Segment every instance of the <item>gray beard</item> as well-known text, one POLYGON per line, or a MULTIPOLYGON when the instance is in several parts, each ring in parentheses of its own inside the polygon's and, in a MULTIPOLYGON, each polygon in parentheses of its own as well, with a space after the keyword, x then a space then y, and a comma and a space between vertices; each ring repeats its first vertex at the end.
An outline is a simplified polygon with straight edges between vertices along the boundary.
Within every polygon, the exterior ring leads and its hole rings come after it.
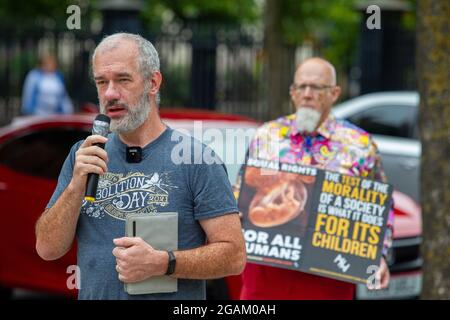
POLYGON ((316 128, 318 125, 321 117, 321 113, 318 111, 314 109, 307 107, 299 107, 296 113, 296 126, 298 131, 301 132, 309 133, 313 133, 316 128))
MULTIPOLYGON (((111 119, 110 126, 110 131, 117 133, 127 133, 135 130, 143 124, 148 117, 151 109, 151 105, 148 98, 149 89, 145 87, 143 93, 138 102, 134 105, 129 106, 124 104, 121 105, 126 108, 127 114, 123 118, 119 120, 111 119)), ((100 109, 103 114, 106 110, 106 106, 101 104, 100 109)))

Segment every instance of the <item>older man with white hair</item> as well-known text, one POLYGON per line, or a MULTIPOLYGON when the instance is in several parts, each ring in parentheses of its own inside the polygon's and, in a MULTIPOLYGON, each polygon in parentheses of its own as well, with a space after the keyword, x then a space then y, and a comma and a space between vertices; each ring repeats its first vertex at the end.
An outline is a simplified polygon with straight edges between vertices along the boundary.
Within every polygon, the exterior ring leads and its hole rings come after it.
MULTIPOLYGON (((250 144, 249 153, 250 158, 293 164, 312 166, 349 175, 360 176, 385 181, 385 177, 376 145, 368 133, 348 122, 335 119, 330 113, 332 106, 339 97, 341 90, 336 84, 336 71, 331 63, 321 58, 313 57, 304 61, 298 66, 289 92, 295 113, 263 124, 257 131, 250 144)), ((243 273, 243 286, 241 298, 246 299, 353 299, 355 286, 353 284, 296 271, 248 263, 243 273)), ((389 282, 389 272, 385 259, 392 242, 392 231, 393 213, 391 209, 380 268, 376 276, 379 280, 379 288, 386 288, 389 282)), ((240 181, 243 175, 239 175, 234 194, 238 197, 240 181)))

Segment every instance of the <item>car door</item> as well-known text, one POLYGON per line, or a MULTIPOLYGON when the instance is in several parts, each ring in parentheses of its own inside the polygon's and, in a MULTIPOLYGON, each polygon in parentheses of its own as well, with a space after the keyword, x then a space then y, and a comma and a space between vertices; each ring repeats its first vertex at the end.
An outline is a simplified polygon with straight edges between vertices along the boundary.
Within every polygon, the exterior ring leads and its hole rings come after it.
POLYGON ((417 106, 404 104, 378 104, 366 108, 347 117, 348 120, 372 134, 381 154, 383 166, 390 183, 394 185, 395 189, 407 194, 420 203, 420 165, 421 145, 417 137, 417 106))
POLYGON ((2 257, 0 264, 0 284, 10 287, 20 287, 59 293, 69 293, 66 284, 66 270, 68 266, 75 263, 75 251, 58 261, 46 262, 39 258, 35 250, 35 238, 34 227, 38 218, 43 211, 56 185, 56 180, 62 165, 71 147, 75 142, 85 138, 90 133, 79 128, 64 127, 60 128, 36 129, 18 133, 0 145, 0 190, 1 216, 0 231, 4 240, 0 242, 0 250, 2 257))

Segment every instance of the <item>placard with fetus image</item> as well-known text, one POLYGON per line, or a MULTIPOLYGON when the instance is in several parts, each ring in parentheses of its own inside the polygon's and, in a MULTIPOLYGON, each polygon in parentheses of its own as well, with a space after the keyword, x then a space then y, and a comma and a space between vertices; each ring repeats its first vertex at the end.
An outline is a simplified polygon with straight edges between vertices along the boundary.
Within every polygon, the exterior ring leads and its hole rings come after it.
POLYGON ((249 202, 247 213, 249 221, 254 225, 263 228, 270 228, 280 226, 290 222, 298 224, 304 228, 307 224, 307 214, 306 206, 308 199, 309 190, 312 186, 315 180, 315 176, 301 175, 294 173, 273 170, 247 166, 244 177, 244 187, 254 189, 249 194, 253 197, 247 201, 249 202))
POLYGON ((246 244, 247 262, 310 273, 353 283, 367 283, 367 268, 371 265, 379 265, 392 191, 392 186, 367 179, 345 175, 335 172, 323 170, 319 168, 262 159, 249 158, 243 170, 238 202, 238 207, 242 215, 242 227, 246 244), (378 218, 372 220, 372 225, 368 223, 368 217, 378 218))

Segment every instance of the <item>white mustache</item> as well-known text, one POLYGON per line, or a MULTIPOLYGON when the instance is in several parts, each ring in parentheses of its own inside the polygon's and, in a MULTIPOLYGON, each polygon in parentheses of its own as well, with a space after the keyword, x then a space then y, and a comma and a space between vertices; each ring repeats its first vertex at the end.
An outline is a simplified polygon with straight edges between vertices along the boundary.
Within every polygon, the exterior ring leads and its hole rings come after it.
POLYGON ((296 115, 296 123, 297 129, 299 132, 303 132, 312 133, 315 129, 317 126, 319 122, 321 117, 321 113, 318 111, 309 107, 302 106, 297 110, 296 115))

